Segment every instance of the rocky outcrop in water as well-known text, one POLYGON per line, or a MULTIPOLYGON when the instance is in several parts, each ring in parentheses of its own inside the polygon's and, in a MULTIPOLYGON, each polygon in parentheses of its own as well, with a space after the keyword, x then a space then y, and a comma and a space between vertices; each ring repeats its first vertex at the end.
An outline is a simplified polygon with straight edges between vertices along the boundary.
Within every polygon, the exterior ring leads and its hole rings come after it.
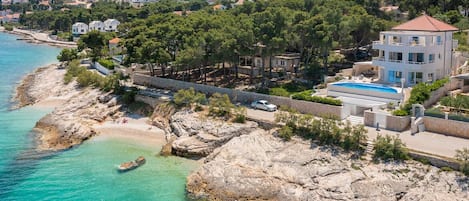
POLYGON ((413 162, 398 164, 371 164, 367 161, 350 159, 350 155, 329 148, 316 146, 308 142, 296 139, 292 142, 284 142, 260 129, 250 134, 234 138, 230 141, 216 150, 205 159, 205 164, 195 172, 188 177, 187 189, 193 197, 214 200, 280 200, 284 201, 293 200, 364 200, 397 200, 460 201, 468 199, 468 180, 454 172, 444 172, 434 167, 413 162))
POLYGON ((214 149, 224 144, 234 137, 249 133, 258 128, 257 123, 249 121, 243 124, 236 123, 232 123, 211 119, 202 114, 190 111, 191 110, 184 110, 176 113, 171 116, 170 121, 171 132, 178 137, 172 144, 172 153, 176 155, 190 157, 201 157, 209 155, 214 149))
POLYGON ((54 150, 71 148, 69 147, 80 144, 97 133, 92 129, 92 125, 103 121, 107 118, 117 113, 120 107, 120 106, 116 104, 116 98, 110 95, 108 98, 102 96, 100 91, 88 89, 72 97, 61 107, 56 108, 53 112, 47 115, 38 121, 35 127, 40 130, 42 134, 40 138, 39 149, 50 149, 54 150))

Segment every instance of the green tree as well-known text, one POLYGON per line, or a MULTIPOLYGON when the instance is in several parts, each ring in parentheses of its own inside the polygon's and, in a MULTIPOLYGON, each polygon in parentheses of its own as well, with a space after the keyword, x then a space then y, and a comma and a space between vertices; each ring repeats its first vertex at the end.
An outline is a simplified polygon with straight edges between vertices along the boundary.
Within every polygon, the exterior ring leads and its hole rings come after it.
POLYGON ((210 115, 221 117, 229 118, 231 116, 234 106, 231 102, 227 94, 214 93, 209 99, 209 111, 210 115))
POLYGON ((81 51, 87 48, 90 48, 91 50, 93 61, 97 61, 103 54, 104 56, 103 51, 106 46, 107 48, 108 41, 110 38, 103 33, 95 30, 93 30, 81 36, 78 42, 78 50, 81 51))
POLYGON ((66 49, 62 49, 62 50, 57 57, 58 60, 62 62, 67 61, 71 61, 78 58, 78 53, 77 49, 72 49, 64 48, 66 49))

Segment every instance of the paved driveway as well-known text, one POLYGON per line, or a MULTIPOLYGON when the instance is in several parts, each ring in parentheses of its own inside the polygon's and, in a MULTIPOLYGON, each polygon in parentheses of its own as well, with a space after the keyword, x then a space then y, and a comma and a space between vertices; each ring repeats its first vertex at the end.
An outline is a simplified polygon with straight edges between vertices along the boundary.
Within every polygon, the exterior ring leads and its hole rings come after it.
POLYGON ((247 117, 254 119, 256 119, 266 121, 274 122, 275 120, 275 116, 274 116, 277 111, 275 112, 270 112, 262 110, 255 109, 248 107, 247 108, 247 117))

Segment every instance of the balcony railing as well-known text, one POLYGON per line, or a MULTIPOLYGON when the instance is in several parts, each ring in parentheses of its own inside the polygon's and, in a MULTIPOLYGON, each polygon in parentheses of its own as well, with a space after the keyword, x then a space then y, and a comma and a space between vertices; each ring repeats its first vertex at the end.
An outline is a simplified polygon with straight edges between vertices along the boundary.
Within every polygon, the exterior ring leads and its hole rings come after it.
POLYGON ((385 61, 385 58, 383 57, 373 57, 372 59, 376 61, 385 61))
POLYGON ((388 59, 388 63, 389 62, 402 63, 402 60, 388 59))
POLYGON ((421 61, 423 62, 413 61, 408 61, 405 63, 410 64, 426 64, 426 62, 421 61))

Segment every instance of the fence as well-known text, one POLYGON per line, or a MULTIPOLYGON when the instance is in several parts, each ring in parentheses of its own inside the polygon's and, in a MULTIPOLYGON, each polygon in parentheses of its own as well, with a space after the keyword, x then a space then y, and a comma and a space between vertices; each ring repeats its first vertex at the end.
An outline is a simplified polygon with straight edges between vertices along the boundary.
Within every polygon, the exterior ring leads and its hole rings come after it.
POLYGON ((346 117, 342 106, 336 106, 300 100, 296 100, 286 97, 273 96, 269 95, 243 91, 217 87, 169 79, 139 74, 135 74, 133 77, 134 84, 166 89, 175 91, 181 89, 193 88, 197 91, 210 95, 214 93, 227 94, 233 102, 248 103, 258 100, 266 100, 274 104, 286 106, 295 109, 300 112, 310 114, 317 116, 335 116, 342 119, 346 117))

